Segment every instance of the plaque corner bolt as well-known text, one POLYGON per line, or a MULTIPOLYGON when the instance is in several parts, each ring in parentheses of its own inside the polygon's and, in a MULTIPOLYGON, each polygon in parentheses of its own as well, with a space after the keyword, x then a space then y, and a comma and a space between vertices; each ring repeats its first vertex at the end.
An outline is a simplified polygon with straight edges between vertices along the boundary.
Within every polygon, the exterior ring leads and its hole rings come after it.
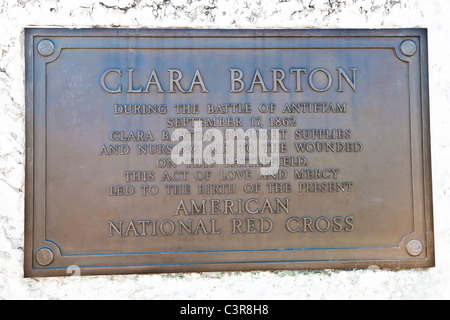
POLYGON ((412 256, 418 256, 422 253, 423 249, 423 245, 422 244, 419 240, 415 239, 411 239, 406 245, 406 249, 409 255, 410 254, 412 256))
POLYGON ((413 40, 408 39, 406 40, 405 40, 401 43, 400 48, 401 52, 406 56, 412 56, 416 53, 417 49, 417 45, 416 44, 413 40))
POLYGON ((51 40, 45 39, 44 39, 40 41, 37 47, 37 50, 39 54, 45 57, 49 56, 54 53, 55 49, 55 45, 54 44, 51 40))
POLYGON ((36 252, 35 257, 36 261, 42 266, 46 266, 52 263, 53 259, 54 259, 54 255, 53 251, 49 248, 45 247, 42 247, 36 252))

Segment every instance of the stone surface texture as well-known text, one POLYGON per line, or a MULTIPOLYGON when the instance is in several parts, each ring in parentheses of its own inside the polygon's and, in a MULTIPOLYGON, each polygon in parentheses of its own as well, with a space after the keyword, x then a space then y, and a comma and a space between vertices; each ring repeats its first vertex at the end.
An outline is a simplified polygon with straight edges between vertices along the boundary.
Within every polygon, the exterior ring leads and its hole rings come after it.
POLYGON ((0 0, 0 299, 446 299, 450 298, 450 112, 450 65, 449 60, 450 0, 153 0, 0 0), (385 28, 426 27, 429 33, 429 51, 433 190, 436 253, 436 268, 421 270, 379 270, 375 267, 369 270, 304 272, 298 271, 164 274, 160 275, 97 276, 77 277, 76 269, 72 277, 23 279, 25 141, 24 28, 33 26, 46 27, 104 27, 157 28, 178 27, 201 28, 385 28))

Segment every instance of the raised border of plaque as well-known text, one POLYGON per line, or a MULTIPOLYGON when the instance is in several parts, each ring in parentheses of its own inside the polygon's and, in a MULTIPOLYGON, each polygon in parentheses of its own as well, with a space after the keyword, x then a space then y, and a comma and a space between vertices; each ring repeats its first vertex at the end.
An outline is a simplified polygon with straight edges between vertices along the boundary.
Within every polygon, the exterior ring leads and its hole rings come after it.
MULTIPOLYGON (((434 240, 432 210, 432 199, 427 36, 427 29, 345 29, 323 30, 269 29, 242 30, 190 29, 104 29, 26 28, 25 35, 26 122, 25 230, 24 267, 25 277, 67 276, 74 272, 83 275, 183 272, 278 270, 355 269, 375 267, 380 268, 425 268, 434 266, 434 240), (293 247, 265 247, 263 242, 260 247, 247 248, 244 241, 231 249, 216 248, 180 250, 174 247, 172 251, 142 252, 137 248, 115 252, 90 252, 88 247, 82 252, 72 252, 49 236, 49 229, 59 227, 48 218, 47 211, 52 205, 49 201, 47 174, 54 169, 47 163, 47 148, 52 147, 47 125, 48 118, 47 103, 57 98, 50 96, 47 66, 59 59, 64 50, 101 50, 106 48, 146 50, 163 48, 177 50, 182 54, 182 48, 193 51, 199 48, 210 48, 236 52, 244 49, 251 54, 255 50, 269 49, 276 53, 294 49, 321 49, 341 51, 348 49, 364 49, 364 54, 370 54, 370 50, 385 49, 391 50, 399 63, 406 64, 409 77, 406 81, 409 95, 410 128, 411 176, 411 195, 413 211, 408 213, 412 229, 405 233, 396 235, 399 239, 397 245, 374 247, 359 246, 355 242, 353 246, 293 247)), ((300 225, 300 217, 295 217, 288 226, 291 233, 300 225)), ((262 79, 256 73, 252 83, 264 89, 262 79)), ((274 73, 274 83, 282 87, 281 73, 274 73)), ((200 77, 194 77, 191 90, 195 82, 197 89, 201 89, 200 77)), ((123 71, 111 70, 111 78, 126 72, 123 64, 123 71)), ((372 76, 371 81, 383 81, 381 73, 372 76)), ((346 84, 352 85, 350 70, 346 75, 346 84)), ((118 231, 118 224, 110 223, 110 231, 118 231)), ((315 91, 326 91, 318 84, 315 91)), ((310 85, 315 86, 314 80, 310 74, 310 85)), ((303 69, 295 73, 291 74, 302 76, 303 69)), ((291 208, 289 217, 296 216, 291 208)), ((354 221, 350 220, 348 226, 352 227, 354 221)), ((290 199, 299 195, 289 194, 290 199)), ((105 224, 105 238, 108 232, 105 224)), ((59 101, 62 107, 65 101, 59 101)))

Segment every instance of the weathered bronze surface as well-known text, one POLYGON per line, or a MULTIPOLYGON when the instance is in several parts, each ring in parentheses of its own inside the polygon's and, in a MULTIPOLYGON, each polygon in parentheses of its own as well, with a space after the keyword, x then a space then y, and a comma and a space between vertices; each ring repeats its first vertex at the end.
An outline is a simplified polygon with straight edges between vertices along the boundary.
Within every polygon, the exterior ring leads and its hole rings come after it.
POLYGON ((425 29, 374 30, 234 30, 26 29, 26 223, 25 276, 45 276, 134 273, 244 270, 429 267, 434 266, 431 183, 427 55, 427 34, 425 29), (176 154, 173 150, 182 146, 188 147, 176 154))

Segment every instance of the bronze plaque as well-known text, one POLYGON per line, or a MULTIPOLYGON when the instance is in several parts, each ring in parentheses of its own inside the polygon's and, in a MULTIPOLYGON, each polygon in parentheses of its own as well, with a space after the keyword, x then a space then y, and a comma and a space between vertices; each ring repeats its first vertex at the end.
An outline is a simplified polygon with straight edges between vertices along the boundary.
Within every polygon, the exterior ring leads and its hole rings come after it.
POLYGON ((371 30, 267 30, 27 29, 25 33, 26 59, 26 221, 25 276, 44 276, 204 271, 300 269, 406 268, 434 266, 430 154, 427 54, 427 33, 425 29, 371 30))

